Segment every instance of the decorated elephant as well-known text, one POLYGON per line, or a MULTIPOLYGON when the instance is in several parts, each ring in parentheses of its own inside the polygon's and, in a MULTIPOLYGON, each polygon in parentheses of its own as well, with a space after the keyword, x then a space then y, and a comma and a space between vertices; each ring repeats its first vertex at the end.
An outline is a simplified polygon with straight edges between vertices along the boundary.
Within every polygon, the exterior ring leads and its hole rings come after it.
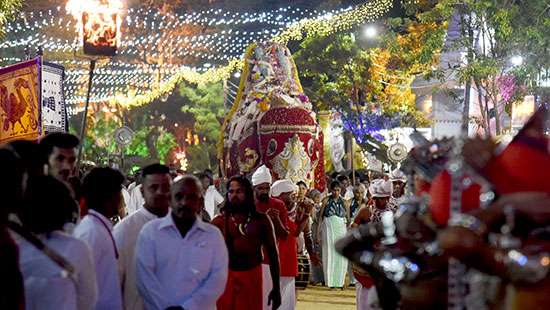
POLYGON ((276 179, 286 178, 295 182, 303 181, 319 189, 324 190, 323 136, 308 98, 303 91, 298 78, 296 67, 289 50, 284 45, 270 42, 261 44, 253 44, 246 50, 245 63, 236 99, 224 122, 219 152, 220 166, 225 178, 238 174, 249 174, 262 164, 268 165, 276 179))

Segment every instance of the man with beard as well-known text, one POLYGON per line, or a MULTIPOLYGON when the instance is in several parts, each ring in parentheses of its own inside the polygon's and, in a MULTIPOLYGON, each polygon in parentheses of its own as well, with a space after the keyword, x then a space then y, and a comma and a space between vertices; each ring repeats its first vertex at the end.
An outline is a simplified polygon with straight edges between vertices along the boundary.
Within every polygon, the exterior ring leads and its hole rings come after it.
POLYGON ((174 184, 172 188, 171 213, 165 217, 152 220, 144 226, 139 235, 136 248, 136 257, 137 287, 144 300, 146 309, 216 310, 216 302, 222 293, 226 284, 228 268, 228 253, 222 236, 219 230, 212 225, 201 220, 198 215, 204 204, 200 182, 195 176, 185 176, 174 184))
POLYGON ((139 233, 145 224, 154 219, 166 216, 170 208, 171 180, 169 168, 167 166, 156 163, 143 168, 142 173, 142 184, 141 191, 145 201, 144 206, 125 218, 114 227, 113 234, 119 253, 119 272, 122 289, 124 305, 125 309, 143 309, 143 301, 138 293, 136 284, 135 247, 139 233))
POLYGON ((226 288, 224 293, 217 304, 219 310, 234 309, 263 310, 262 285, 262 246, 269 257, 273 288, 269 295, 267 303, 274 309, 278 309, 281 303, 279 279, 279 266, 278 253, 273 226, 268 216, 257 211, 255 206, 252 185, 245 177, 235 176, 227 182, 227 193, 226 202, 221 214, 212 221, 224 234, 229 254, 229 274, 226 288))
MULTIPOLYGON (((288 212, 283 201, 270 197, 270 190, 272 181, 272 177, 269 169, 264 164, 256 170, 252 176, 252 184, 254 188, 254 193, 256 209, 259 213, 263 213, 269 216, 274 227, 278 246, 282 241, 286 240, 289 234, 289 223, 288 212)), ((271 284, 270 265, 269 256, 264 250, 264 259, 262 263, 263 285, 263 301, 264 309, 271 309, 267 304, 268 296, 270 292, 271 284)))

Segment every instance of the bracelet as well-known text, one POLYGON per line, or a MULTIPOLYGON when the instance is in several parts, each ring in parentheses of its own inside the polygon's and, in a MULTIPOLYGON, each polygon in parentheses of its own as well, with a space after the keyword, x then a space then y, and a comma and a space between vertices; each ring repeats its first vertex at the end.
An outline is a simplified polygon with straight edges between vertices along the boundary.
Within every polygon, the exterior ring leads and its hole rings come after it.
POLYGON ((454 227, 461 227, 470 230, 476 234, 480 237, 484 238, 486 231, 487 233, 487 228, 485 224, 475 217, 471 215, 467 214, 454 214, 450 219, 448 225, 454 227))

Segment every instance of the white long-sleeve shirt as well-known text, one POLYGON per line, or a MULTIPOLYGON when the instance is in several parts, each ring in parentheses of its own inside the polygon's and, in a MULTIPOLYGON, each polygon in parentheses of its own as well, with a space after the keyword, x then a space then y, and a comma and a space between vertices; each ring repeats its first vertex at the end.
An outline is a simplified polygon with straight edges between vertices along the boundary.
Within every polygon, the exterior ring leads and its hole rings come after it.
POLYGON ((34 246, 18 235, 14 234, 16 242, 19 248, 19 266, 24 280, 25 298, 25 309, 34 310, 39 310, 43 309, 48 310, 72 310, 77 309, 77 292, 75 282, 69 278, 65 271, 42 252, 34 246))
POLYGON ((213 218, 217 215, 216 212, 216 207, 224 201, 224 197, 218 192, 214 185, 211 185, 207 188, 204 199, 205 208, 209 215, 211 219, 215 219, 213 218))
POLYGON ((146 224, 139 235, 136 248, 137 288, 145 302, 145 309, 165 309, 170 306, 181 306, 187 310, 201 310, 216 309, 216 302, 223 292, 226 284, 228 271, 228 253, 222 234, 216 227, 197 218, 195 222, 183 239, 174 222, 171 213, 165 217, 154 220, 146 224))
POLYGON ((142 208, 126 217, 120 222, 114 226, 113 234, 119 253, 118 265, 119 267, 119 275, 121 282, 124 308, 128 310, 140 310, 144 308, 143 304, 143 300, 139 294, 136 284, 136 276, 135 249, 138 236, 144 225, 150 221, 157 218, 157 216, 148 211, 146 208, 142 208))
POLYGON ((80 240, 61 231, 56 231, 51 233, 49 238, 42 237, 43 242, 71 263, 75 269, 76 275, 76 283, 77 303, 78 309, 94 309, 97 301, 98 293, 95 270, 91 250, 85 241, 80 240))
POLYGON ((92 251, 98 288, 98 300, 96 305, 96 309, 115 310, 122 309, 122 302, 116 254, 116 249, 114 239, 111 234, 112 226, 110 220, 94 210, 89 210, 88 213, 75 228, 73 235, 78 238, 86 242, 90 247, 92 251))

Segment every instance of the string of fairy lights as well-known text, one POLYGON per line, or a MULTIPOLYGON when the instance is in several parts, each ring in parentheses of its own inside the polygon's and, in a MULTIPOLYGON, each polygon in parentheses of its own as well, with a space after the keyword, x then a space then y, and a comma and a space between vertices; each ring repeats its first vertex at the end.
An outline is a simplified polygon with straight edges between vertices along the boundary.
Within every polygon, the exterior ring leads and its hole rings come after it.
MULTIPOLYGON (((107 61, 100 61, 96 67, 91 102, 107 102, 125 107, 140 106, 167 95, 181 82, 203 84, 227 79, 242 66, 241 56, 250 43, 271 40, 285 44, 293 40, 300 40, 308 36, 325 36, 335 32, 345 30, 380 17, 391 8, 392 0, 373 0, 357 6, 324 11, 290 6, 262 12, 239 12, 217 9, 212 9, 182 14, 166 13, 151 9, 130 8, 123 12, 122 37, 116 56, 107 61)), ((74 56, 82 47, 75 29, 76 21, 60 7, 47 10, 20 13, 14 21, 5 25, 6 35, 0 43, 1 56, 0 65, 7 65, 24 59, 24 49, 29 46, 43 48, 44 59, 66 66, 66 99, 71 115, 78 111, 77 106, 84 101, 87 81, 89 61, 74 56)))

